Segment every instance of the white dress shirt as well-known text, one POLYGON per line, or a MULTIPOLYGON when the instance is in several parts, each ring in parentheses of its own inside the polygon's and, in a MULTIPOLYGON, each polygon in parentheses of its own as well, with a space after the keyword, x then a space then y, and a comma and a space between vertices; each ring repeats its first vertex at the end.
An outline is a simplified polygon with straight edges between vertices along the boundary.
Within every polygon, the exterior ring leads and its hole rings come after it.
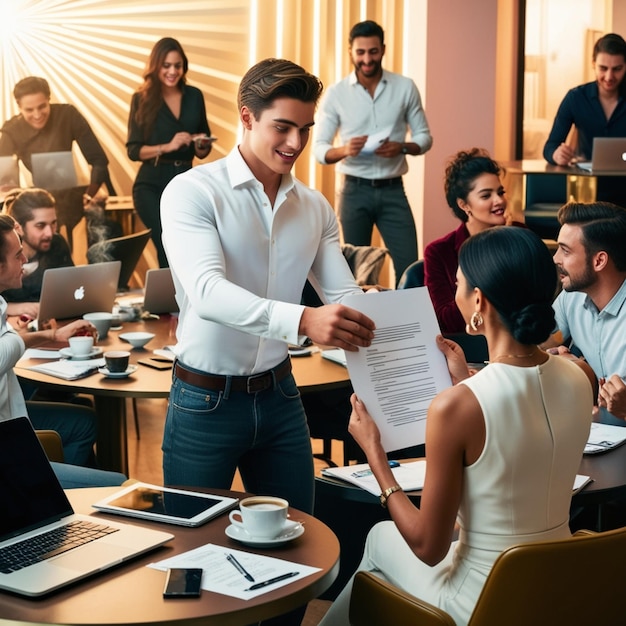
POLYGON ((0 295, 0 421, 28 415, 23 394, 13 368, 25 351, 25 345, 23 340, 6 321, 7 305, 6 301, 0 295))
MULTIPOLYGON (((421 155, 431 148, 432 140, 419 92, 414 82, 406 77, 385 70, 372 98, 366 88, 358 82, 355 72, 351 72, 346 78, 328 88, 322 100, 315 125, 314 150, 315 159, 326 165, 325 154, 332 148, 335 135, 339 132, 341 145, 345 145, 353 137, 373 134, 391 128, 389 141, 406 142, 407 126, 411 131, 410 141, 419 145, 421 155)), ((409 170, 405 155, 401 154, 391 158, 362 154, 354 157, 347 157, 336 163, 336 170, 341 173, 369 179, 391 178, 401 176, 409 170)))
POLYGON ((356 283, 341 251, 336 217, 332 208, 320 193, 307 187, 291 175, 284 175, 273 208, 263 189, 236 148, 226 158, 194 168, 175 177, 166 187, 161 200, 163 242, 171 268, 180 310, 175 352, 182 363, 198 370, 217 374, 246 375, 258 373, 274 367, 287 357, 287 343, 297 343, 300 320, 304 308, 300 303, 303 287, 310 270, 322 287, 328 302, 339 302, 345 295, 362 292, 356 283))

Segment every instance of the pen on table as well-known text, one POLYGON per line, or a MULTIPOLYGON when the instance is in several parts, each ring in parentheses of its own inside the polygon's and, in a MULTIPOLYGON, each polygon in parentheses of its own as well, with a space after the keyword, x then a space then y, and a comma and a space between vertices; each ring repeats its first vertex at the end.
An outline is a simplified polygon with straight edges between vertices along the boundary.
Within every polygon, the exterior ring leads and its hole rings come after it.
POLYGON ((232 554, 228 554, 226 557, 228 561, 232 563, 233 565, 248 581, 253 582, 255 580, 251 575, 238 561, 232 554))
POLYGON ((259 589, 292 577, 297 576, 300 572, 290 572, 270 579, 259 583, 254 584, 245 591, 250 591, 259 589))

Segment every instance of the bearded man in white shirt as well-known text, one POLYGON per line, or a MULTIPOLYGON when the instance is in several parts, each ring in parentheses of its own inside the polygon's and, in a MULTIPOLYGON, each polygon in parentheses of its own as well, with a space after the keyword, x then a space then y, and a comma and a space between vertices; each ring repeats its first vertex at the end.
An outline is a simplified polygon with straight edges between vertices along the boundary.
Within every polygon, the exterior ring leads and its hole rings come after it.
POLYGON ((402 177, 408 170, 407 156, 424 154, 432 146, 432 139, 418 89, 411 79, 382 69, 382 60, 385 52, 384 31, 376 22, 369 20, 355 24, 349 34, 350 53, 354 71, 327 90, 320 107, 314 144, 314 155, 321 164, 337 164, 336 171, 344 175, 343 185, 338 197, 338 209, 344 241, 357 246, 370 246, 374 223, 378 229, 392 257, 397 283, 408 265, 417 259, 418 252, 415 222, 404 190, 402 177), (333 141, 338 132, 339 140, 337 146, 333 141), (411 134, 407 142, 407 130, 411 134), (370 145, 376 137, 375 145, 370 145))

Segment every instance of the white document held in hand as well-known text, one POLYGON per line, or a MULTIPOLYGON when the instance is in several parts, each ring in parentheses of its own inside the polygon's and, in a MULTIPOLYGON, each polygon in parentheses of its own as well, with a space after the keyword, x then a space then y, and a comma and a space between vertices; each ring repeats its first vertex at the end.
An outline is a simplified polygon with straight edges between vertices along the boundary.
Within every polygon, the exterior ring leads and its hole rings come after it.
POLYGON ((391 125, 389 127, 377 132, 368 135, 366 142, 359 154, 362 155, 371 155, 387 141, 392 130, 391 125))
POLYGON ((376 323, 375 337, 370 347, 360 349, 356 352, 345 351, 352 384, 357 395, 364 403, 380 429, 382 445, 386 451, 397 450, 425 443, 425 431, 427 411, 432 400, 440 391, 452 385, 445 358, 436 345, 436 337, 440 331, 427 287, 348 296, 341 303, 361 311, 376 323))

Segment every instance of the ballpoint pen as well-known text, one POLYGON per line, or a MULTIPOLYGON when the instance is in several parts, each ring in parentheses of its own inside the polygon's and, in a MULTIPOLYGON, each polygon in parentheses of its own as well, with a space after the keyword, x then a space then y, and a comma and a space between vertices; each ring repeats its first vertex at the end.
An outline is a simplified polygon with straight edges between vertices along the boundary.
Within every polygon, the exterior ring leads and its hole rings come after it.
POLYGON ((250 582, 254 582, 255 579, 252 577, 250 573, 245 570, 245 569, 232 554, 228 554, 226 557, 227 560, 232 563, 235 568, 250 582))
POLYGON ((300 572, 290 572, 270 579, 262 582, 256 583, 250 587, 245 591, 250 591, 259 589, 264 587, 298 575, 300 572))

